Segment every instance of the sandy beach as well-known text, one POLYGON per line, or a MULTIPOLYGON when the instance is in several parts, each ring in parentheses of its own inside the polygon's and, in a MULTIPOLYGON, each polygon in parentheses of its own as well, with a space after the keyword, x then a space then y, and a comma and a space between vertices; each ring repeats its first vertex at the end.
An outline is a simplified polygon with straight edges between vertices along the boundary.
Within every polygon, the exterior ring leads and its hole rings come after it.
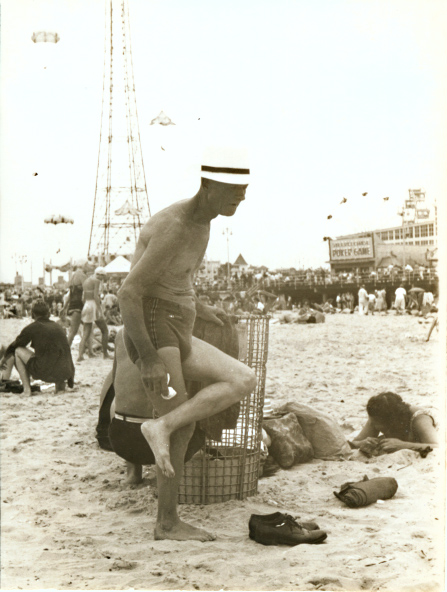
MULTIPOLYGON (((260 479, 257 496, 208 506, 180 505, 181 517, 218 534, 212 543, 154 541, 153 532, 157 504, 154 469, 146 466, 142 486, 124 486, 124 460, 100 449, 95 439, 100 387, 113 362, 97 357, 76 365, 75 389, 56 396, 51 389, 27 399, 17 394, 1 394, 1 519, 2 589, 115 590, 381 590, 429 592, 443 590, 444 526, 444 460, 440 449, 422 459, 417 452, 406 450, 368 460, 330 461, 314 460, 260 479), (263 546, 248 538, 248 520, 251 513, 269 513, 278 510, 318 523, 329 535, 321 545, 263 546), (364 477, 393 476, 400 486, 393 499, 358 509, 349 509, 332 494, 344 483, 364 477)), ((366 422, 365 405, 369 397, 387 389, 400 394, 406 402, 430 409, 440 419, 445 411, 438 383, 440 334, 435 330, 429 343, 424 342, 429 325, 416 317, 388 315, 363 316, 338 314, 326 317, 324 325, 271 324, 266 390, 273 407, 291 401, 300 401, 332 415, 347 436, 366 422)), ((1 343, 10 343, 27 321, 1 320, 1 343)), ((76 344, 71 350, 76 360, 76 344)))

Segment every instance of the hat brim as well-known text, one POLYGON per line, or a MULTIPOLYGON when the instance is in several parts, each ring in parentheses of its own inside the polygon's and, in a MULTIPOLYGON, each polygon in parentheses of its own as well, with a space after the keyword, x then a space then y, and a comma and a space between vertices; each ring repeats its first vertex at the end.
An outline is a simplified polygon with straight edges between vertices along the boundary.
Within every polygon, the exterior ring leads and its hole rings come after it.
POLYGON ((222 173, 218 173, 205 171, 201 171, 201 177, 220 182, 228 184, 232 184, 245 185, 249 184, 250 180, 250 174, 244 174, 222 173))

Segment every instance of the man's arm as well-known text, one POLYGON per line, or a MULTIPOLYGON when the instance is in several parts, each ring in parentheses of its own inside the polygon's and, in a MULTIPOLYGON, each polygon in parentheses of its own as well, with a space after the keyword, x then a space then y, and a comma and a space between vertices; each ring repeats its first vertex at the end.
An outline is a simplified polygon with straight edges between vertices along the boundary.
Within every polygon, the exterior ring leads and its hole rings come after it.
POLYGON ((218 315, 226 316, 225 312, 217 307, 203 304, 197 297, 195 294, 195 303, 197 316, 203 320, 212 322, 222 327, 224 324, 218 315))

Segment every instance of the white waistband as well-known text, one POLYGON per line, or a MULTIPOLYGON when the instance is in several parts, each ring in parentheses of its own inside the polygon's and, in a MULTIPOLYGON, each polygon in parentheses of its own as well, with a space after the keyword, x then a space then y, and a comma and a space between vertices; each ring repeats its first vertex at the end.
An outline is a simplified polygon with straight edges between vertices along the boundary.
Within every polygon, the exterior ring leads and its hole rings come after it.
POLYGON ((117 413, 115 413, 114 417, 122 421, 133 423, 137 423, 141 424, 151 418, 144 418, 134 417, 124 416, 117 413))

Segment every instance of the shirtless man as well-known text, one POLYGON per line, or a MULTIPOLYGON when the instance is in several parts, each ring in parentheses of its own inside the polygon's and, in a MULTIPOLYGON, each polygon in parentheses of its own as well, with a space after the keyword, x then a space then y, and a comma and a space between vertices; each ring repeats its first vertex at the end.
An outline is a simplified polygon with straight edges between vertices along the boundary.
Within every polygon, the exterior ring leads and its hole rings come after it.
POLYGON ((153 453, 157 467, 158 513, 155 531, 155 539, 196 540, 213 540, 213 535, 182 522, 177 515, 177 494, 187 448, 197 421, 218 413, 252 393, 256 385, 256 377, 251 369, 210 345, 192 336, 195 315, 222 325, 214 308, 200 303, 193 292, 193 278, 203 259, 209 239, 211 220, 219 215, 233 216, 245 196, 249 175, 245 152, 214 148, 207 151, 202 161, 202 179, 200 189, 194 197, 175 203, 152 217, 142 230, 133 259, 131 269, 118 294, 125 329, 124 342, 130 359, 139 369, 145 397, 136 390, 124 389, 116 394, 116 413, 122 418, 141 419, 141 431, 153 453), (185 379, 208 384, 191 399, 187 397, 185 379), (176 393, 171 399, 168 387, 168 383, 176 393), (152 409, 157 419, 148 419, 152 409))
POLYGON ((102 333, 102 341, 103 359, 109 358, 108 351, 108 328, 103 315, 99 294, 99 290, 101 285, 101 280, 105 280, 107 276, 104 268, 98 266, 92 276, 88 277, 83 284, 83 296, 84 304, 81 315, 81 319, 84 325, 83 334, 79 348, 78 362, 83 361, 83 355, 91 334, 94 321, 102 333))

